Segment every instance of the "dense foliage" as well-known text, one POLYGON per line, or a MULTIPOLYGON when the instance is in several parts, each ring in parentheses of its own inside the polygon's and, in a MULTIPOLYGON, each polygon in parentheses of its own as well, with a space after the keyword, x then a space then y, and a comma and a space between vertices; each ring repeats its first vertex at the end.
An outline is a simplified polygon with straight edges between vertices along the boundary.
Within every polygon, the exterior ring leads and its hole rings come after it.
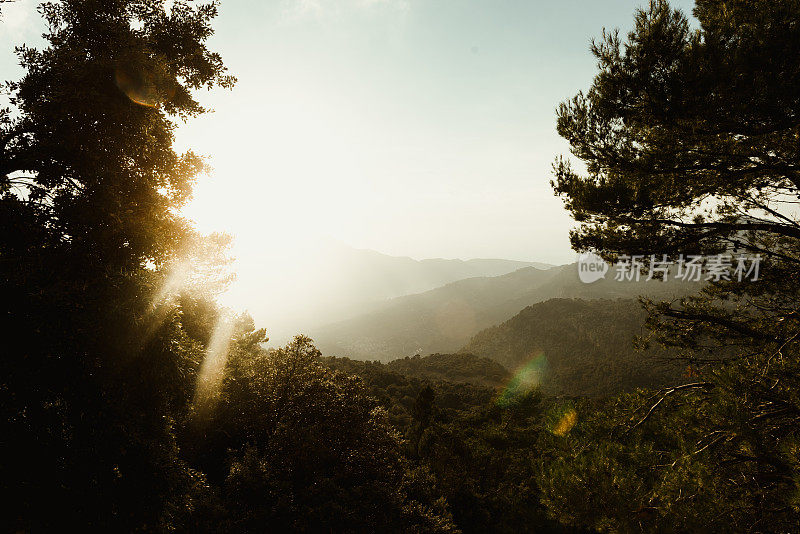
POLYGON ((800 274, 800 227, 795 215, 799 196, 800 73, 800 2, 775 2, 698 0, 694 13, 699 26, 695 31, 685 16, 661 0, 636 14, 634 29, 624 42, 616 33, 608 33, 592 47, 600 68, 591 89, 559 107, 558 129, 587 170, 578 174, 564 159, 556 162, 554 187, 581 226, 571 235, 574 248, 595 250, 607 258, 633 254, 680 259, 680 254, 761 254, 760 280, 731 278, 712 283, 700 295, 675 302, 648 302, 649 322, 659 341, 676 346, 693 369, 693 378, 648 399, 622 399, 620 408, 607 413, 612 422, 619 410, 645 410, 647 422, 619 438, 599 426, 594 429, 591 449, 578 446, 553 476, 551 510, 560 518, 582 509, 574 522, 613 531, 662 528, 752 531, 796 531, 800 526, 797 450, 800 440, 800 401, 798 397, 800 274), (581 507, 581 502, 611 502, 615 506, 595 506, 593 512, 581 507), (614 477, 596 477, 600 469, 613 471, 614 477))
POLYGON ((48 25, 46 49, 17 48, 25 76, 7 87, 13 107, 0 112, 0 282, 2 328, 7 343, 0 367, 0 454, 4 458, 0 472, 13 530, 45 530, 73 525, 100 530, 154 529, 163 527, 195 479, 177 455, 173 426, 187 410, 203 346, 181 326, 181 301, 159 297, 173 264, 206 248, 175 211, 188 197, 194 177, 203 170, 203 162, 192 153, 178 154, 171 149, 176 117, 191 117, 204 111, 191 94, 200 87, 231 86, 234 80, 226 74, 219 57, 205 47, 216 8, 177 1, 168 15, 160 1, 67 1, 42 3, 40 10, 48 25))
POLYGON ((482 361, 474 356, 448 355, 432 355, 427 357, 412 358, 397 360, 384 364, 377 361, 369 362, 333 357, 323 358, 324 364, 340 372, 361 377, 369 393, 387 412, 394 427, 405 431, 413 425, 415 409, 419 395, 428 387, 435 387, 437 411, 441 417, 453 418, 460 412, 490 405, 496 395, 495 384, 487 386, 481 372, 485 367, 482 361), (430 376, 430 367, 437 367, 436 362, 441 361, 442 357, 451 359, 462 364, 451 367, 446 377, 430 376))
POLYGON ((362 377, 368 390, 387 410, 393 424, 405 437, 405 454, 410 464, 429 475, 438 493, 445 498, 456 526, 463 532, 559 532, 563 530, 556 521, 549 520, 539 503, 540 493, 537 479, 539 459, 543 453, 539 443, 552 432, 553 419, 560 411, 563 403, 556 399, 543 400, 536 387, 501 388, 462 382, 466 378, 480 378, 480 370, 485 367, 484 360, 468 355, 432 355, 427 357, 402 359, 387 364, 350 360, 346 358, 324 358, 325 364, 362 377), (457 382, 420 376, 443 360, 451 362, 457 382))
POLYGON ((184 437, 186 455, 207 475, 217 499, 203 502, 204 512, 196 516, 194 530, 235 532, 282 531, 316 531, 323 525, 334 531, 427 532, 455 532, 446 509, 446 502, 432 494, 423 473, 410 472, 402 457, 400 435, 390 426, 386 413, 378 407, 358 378, 325 368, 309 339, 299 336, 284 348, 267 351, 257 347, 258 335, 251 330, 234 338, 219 392, 199 403, 184 437))
POLYGON ((672 359, 675 353, 654 347, 646 351, 636 350, 634 339, 647 334, 643 327, 645 315, 636 301, 627 299, 607 300, 552 299, 526 308, 506 322, 478 333, 463 350, 493 359, 514 370, 534 365, 542 391, 548 394, 597 396, 613 394, 637 388, 658 387, 672 383, 686 373, 686 365, 679 366, 672 359))
POLYGON ((470 354, 441 354, 437 353, 424 357, 417 355, 395 360, 385 364, 388 369, 407 375, 436 380, 443 380, 459 383, 463 382, 491 386, 500 386, 507 381, 509 372, 496 360, 483 357, 476 357, 470 354))

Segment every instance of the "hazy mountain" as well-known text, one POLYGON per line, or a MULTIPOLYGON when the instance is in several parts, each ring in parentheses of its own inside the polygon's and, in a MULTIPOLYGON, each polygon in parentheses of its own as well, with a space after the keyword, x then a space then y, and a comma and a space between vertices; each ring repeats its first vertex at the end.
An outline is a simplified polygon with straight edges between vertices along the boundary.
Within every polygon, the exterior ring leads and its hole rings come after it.
POLYGON ((336 294, 342 300, 366 302, 396 297, 426 291, 462 279, 476 277, 492 277, 506 274, 525 267, 550 268, 547 264, 498 259, 429 259, 417 260, 407 257, 389 256, 372 250, 356 249, 341 245, 332 245, 326 252, 326 257, 328 277, 322 277, 316 283, 327 285, 329 293, 336 294))
POLYGON ((394 390, 407 382, 398 375, 431 383, 476 384, 496 390, 510 384, 513 375, 539 385, 545 394, 564 396, 605 396, 640 387, 653 388, 675 383, 685 373, 685 368, 669 358, 673 353, 657 346, 643 352, 635 350, 632 343, 634 337, 641 333, 645 314, 635 299, 595 300, 567 299, 551 299, 530 306, 502 324, 480 331, 459 353, 406 357, 384 363, 329 357, 322 359, 330 366, 341 371, 362 376, 376 391, 376 396, 397 395, 411 408, 420 384, 412 391, 403 393, 394 390))
POLYGON ((430 291, 393 299, 368 313, 309 332, 323 353, 360 359, 379 359, 385 361, 416 353, 455 352, 476 332, 511 315, 496 317, 492 310, 503 303, 516 298, 522 289, 529 290, 542 285, 558 271, 528 267, 502 276, 468 278, 430 291))
POLYGON ((463 348, 462 352, 493 359, 510 369, 528 369, 537 374, 544 393, 575 395, 604 395, 639 387, 657 387, 678 379, 682 370, 667 358, 670 353, 663 349, 653 349, 640 353, 631 346, 634 336, 641 334, 645 313, 634 299, 604 300, 552 299, 528 307, 506 322, 480 332, 463 348))
POLYGON ((553 266, 547 264, 498 259, 431 259, 417 260, 407 257, 394 257, 370 250, 355 249, 334 240, 300 246, 291 257, 273 258, 268 265, 254 267, 252 271, 240 272, 239 277, 247 280, 248 294, 237 295, 233 302, 241 301, 259 325, 265 325, 273 342, 280 344, 297 333, 306 332, 312 327, 346 319, 372 309, 392 298, 426 291, 465 278, 503 275, 528 266, 548 268, 553 266), (283 283, 288 279, 294 280, 292 284, 283 283))
POLYGON ((545 270, 528 267, 502 276, 473 278, 459 281, 422 293, 393 299, 356 317, 308 331, 324 353, 362 359, 379 359, 385 361, 418 353, 422 354, 455 352, 480 330, 497 324, 511 317, 527 306, 553 298, 559 297, 593 299, 600 298, 632 298, 640 295, 667 298, 695 291, 698 286, 674 281, 626 282, 615 281, 612 272, 606 278, 591 284, 583 284, 578 278, 576 264, 545 270))

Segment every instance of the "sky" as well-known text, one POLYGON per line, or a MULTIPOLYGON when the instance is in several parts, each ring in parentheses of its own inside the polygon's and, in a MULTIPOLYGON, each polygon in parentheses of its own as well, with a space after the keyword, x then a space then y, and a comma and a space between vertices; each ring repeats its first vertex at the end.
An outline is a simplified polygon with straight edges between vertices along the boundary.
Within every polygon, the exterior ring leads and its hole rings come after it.
MULTIPOLYGON (((590 86, 597 67, 588 47, 604 28, 629 30, 638 0, 275 0, 264 2, 223 0, 210 47, 218 51, 239 82, 232 91, 216 90, 197 95, 214 112, 179 127, 176 146, 208 156, 214 171, 198 179, 193 200, 184 210, 201 231, 226 231, 236 237, 233 252, 242 271, 297 253, 299 244, 325 237, 388 254, 417 258, 503 258, 560 264, 575 261, 567 237, 573 223, 549 185, 552 161, 560 154, 568 154, 568 146, 555 132, 556 105, 590 86)), ((15 43, 39 44, 42 27, 32 0, 4 5, 0 33, 0 71, 4 80, 21 75, 13 50, 15 43)), ((684 0, 672 4, 689 12, 692 3, 684 0)))

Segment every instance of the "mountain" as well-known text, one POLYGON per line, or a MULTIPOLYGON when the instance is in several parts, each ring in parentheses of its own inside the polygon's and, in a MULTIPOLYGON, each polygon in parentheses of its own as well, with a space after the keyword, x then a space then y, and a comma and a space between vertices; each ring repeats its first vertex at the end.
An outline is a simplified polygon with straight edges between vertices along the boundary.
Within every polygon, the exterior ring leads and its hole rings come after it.
POLYGON ((248 293, 234 296, 232 304, 242 302, 257 323, 265 326, 274 342, 280 344, 297 333, 308 331, 309 327, 344 320, 380 306, 391 298, 422 292, 459 280, 476 277, 494 277, 532 266, 545 269, 553 266, 547 264, 498 259, 431 259, 417 260, 407 257, 388 256, 375 251, 355 249, 333 240, 299 247, 290 257, 271 258, 269 265, 253 266, 249 271, 243 270, 238 275, 248 293), (257 300, 252 298, 253 293, 260 296, 257 300), (294 280, 290 285, 283 280, 294 280))
POLYGON ((478 277, 461 280, 427 292, 396 298, 355 318, 312 330, 309 333, 323 353, 360 359, 378 359, 384 361, 418 353, 453 352, 462 346, 474 333, 511 315, 495 311, 498 306, 517 298, 521 291, 529 291, 544 284, 558 272, 527 267, 505 275, 496 277, 478 277))
POLYGON ((551 394, 600 396, 640 387, 658 387, 673 382, 681 376, 681 369, 667 359, 672 353, 660 347, 639 353, 632 345, 633 338, 641 333, 645 314, 635 299, 606 300, 552 299, 527 307, 512 318, 499 325, 479 332, 463 347, 462 352, 493 359, 509 369, 533 369, 543 392, 551 394))
POLYGON ((415 354, 446 353, 454 352, 465 345, 477 332, 506 320, 527 306, 553 298, 580 298, 587 299, 610 298, 634 298, 642 294, 655 298, 670 298, 694 292, 699 288, 698 284, 669 281, 617 282, 611 273, 606 278, 590 284, 583 284, 578 277, 576 263, 544 270, 528 267, 501 276, 472 278, 458 281, 423 293, 396 298, 366 310, 361 315, 322 327, 307 330, 324 353, 360 359, 378 359, 385 361, 415 354))
POLYGON ((370 302, 427 291, 463 279, 477 277, 493 277, 506 274, 527 267, 536 267, 544 270, 553 266, 545 264, 498 259, 429 259, 417 260, 407 257, 388 256, 371 250, 363 250, 341 247, 329 256, 327 272, 331 274, 331 279, 323 283, 334 289, 340 297, 359 302, 370 302))

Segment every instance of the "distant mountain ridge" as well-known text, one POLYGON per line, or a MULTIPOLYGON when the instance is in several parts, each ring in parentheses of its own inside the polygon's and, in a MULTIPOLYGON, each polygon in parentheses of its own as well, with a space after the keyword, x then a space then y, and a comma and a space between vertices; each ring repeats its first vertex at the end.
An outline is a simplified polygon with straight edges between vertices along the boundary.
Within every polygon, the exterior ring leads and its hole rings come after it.
POLYGON ((499 259, 417 259, 387 255, 372 250, 356 249, 332 240, 302 249, 295 257, 282 259, 281 270, 296 281, 288 287, 280 282, 281 276, 259 277, 257 272, 245 274, 253 287, 249 290, 264 297, 258 300, 248 299, 248 310, 258 323, 265 325, 274 343, 281 344, 299 332, 306 332, 315 325, 322 325, 347 319, 381 306, 389 299, 427 291, 462 279, 502 275, 527 267, 551 268, 550 264, 499 259))
POLYGON ((530 290, 542 285, 554 275, 555 271, 527 267, 502 276, 468 278, 425 292, 393 299, 363 315, 313 330, 309 332, 324 354, 343 356, 359 359, 377 359, 385 361, 416 354, 456 352, 474 333, 512 315, 493 311, 507 301, 516 298, 521 288, 530 290))
POLYGON ((392 299, 356 317, 308 331, 325 354, 386 361, 415 354, 444 353, 455 352, 468 343, 471 337, 484 329, 505 321, 527 306, 553 298, 613 299, 618 298, 634 298, 642 294, 655 298, 671 298, 695 292, 700 284, 675 281, 616 281, 611 273, 607 278, 591 284, 584 284, 578 279, 576 263, 544 270, 528 267, 501 276, 471 278, 454 282, 426 292, 392 299))

